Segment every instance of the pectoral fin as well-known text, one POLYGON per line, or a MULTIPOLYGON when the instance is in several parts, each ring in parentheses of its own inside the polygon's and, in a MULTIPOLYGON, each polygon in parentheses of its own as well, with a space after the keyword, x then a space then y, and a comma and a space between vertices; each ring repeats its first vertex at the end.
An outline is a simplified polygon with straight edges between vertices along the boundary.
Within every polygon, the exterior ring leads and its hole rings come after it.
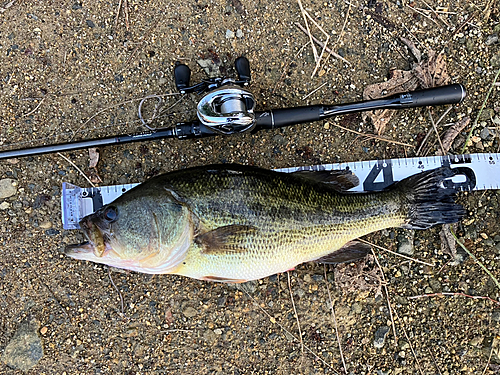
POLYGON ((245 243, 248 238, 248 236, 253 235, 258 231, 256 227, 244 225, 227 225, 229 226, 220 227, 214 230, 198 235, 194 240, 202 249, 202 253, 209 254, 225 253, 232 252, 230 253, 246 251, 245 243))
POLYGON ((371 252, 371 246, 367 244, 357 241, 350 241, 341 248, 327 255, 322 257, 315 260, 315 262, 327 264, 348 263, 356 261, 361 259, 371 252))

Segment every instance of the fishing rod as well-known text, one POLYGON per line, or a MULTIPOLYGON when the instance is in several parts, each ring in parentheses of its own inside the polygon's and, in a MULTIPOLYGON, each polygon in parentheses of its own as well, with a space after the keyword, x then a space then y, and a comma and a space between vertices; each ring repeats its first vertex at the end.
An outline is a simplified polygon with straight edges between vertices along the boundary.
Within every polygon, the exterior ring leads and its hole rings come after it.
POLYGON ((197 84, 189 86, 191 71, 186 64, 177 64, 174 70, 175 85, 181 94, 208 92, 197 105, 197 120, 178 123, 171 127, 155 129, 151 131, 134 134, 126 134, 109 137, 4 151, 0 151, 0 159, 21 157, 110 145, 167 138, 187 139, 239 133, 255 132, 265 129, 273 129, 326 119, 334 116, 370 110, 387 109, 400 109, 461 103, 466 95, 466 89, 460 84, 456 84, 392 95, 384 98, 337 105, 314 105, 259 111, 255 111, 256 102, 252 93, 246 89, 251 80, 249 61, 244 57, 239 57, 235 62, 238 79, 217 77, 203 80, 197 84))

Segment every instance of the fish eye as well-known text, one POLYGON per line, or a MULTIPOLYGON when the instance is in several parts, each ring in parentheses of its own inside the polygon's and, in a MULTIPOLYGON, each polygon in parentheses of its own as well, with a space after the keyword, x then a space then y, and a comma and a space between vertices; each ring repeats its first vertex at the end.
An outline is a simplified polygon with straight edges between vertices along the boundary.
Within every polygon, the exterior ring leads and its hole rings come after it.
POLYGON ((103 215, 104 219, 111 223, 117 220, 118 214, 117 209, 114 207, 107 207, 103 213, 103 215))

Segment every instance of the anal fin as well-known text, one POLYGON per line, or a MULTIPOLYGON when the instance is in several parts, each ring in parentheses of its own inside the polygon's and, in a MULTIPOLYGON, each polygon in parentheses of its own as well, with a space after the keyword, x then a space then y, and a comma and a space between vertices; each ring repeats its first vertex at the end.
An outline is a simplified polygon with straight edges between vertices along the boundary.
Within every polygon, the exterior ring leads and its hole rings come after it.
POLYGON ((326 264, 348 263, 356 261, 361 259, 371 252, 371 246, 367 244, 357 241, 350 241, 343 246, 339 249, 327 255, 322 257, 315 260, 315 262, 326 264))

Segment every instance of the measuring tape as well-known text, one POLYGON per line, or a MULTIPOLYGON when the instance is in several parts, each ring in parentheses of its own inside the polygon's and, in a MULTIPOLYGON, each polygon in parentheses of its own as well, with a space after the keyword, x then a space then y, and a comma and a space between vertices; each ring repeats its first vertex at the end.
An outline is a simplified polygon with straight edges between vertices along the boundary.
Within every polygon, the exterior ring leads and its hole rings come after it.
MULTIPOLYGON (((460 175, 456 176, 457 180, 445 180, 446 187, 451 187, 459 191, 472 191, 477 190, 500 189, 500 153, 489 153, 475 154, 438 156, 378 160, 309 166, 275 169, 275 171, 289 173, 300 171, 314 171, 349 170, 359 178, 360 184, 349 190, 353 192, 374 191, 382 190, 395 182, 425 170, 429 170, 445 166, 460 169, 460 175)), ((80 229, 79 221, 85 216, 94 212, 103 206, 113 201, 127 191, 140 184, 137 183, 89 188, 82 188, 69 183, 63 183, 61 200, 63 229, 80 229)))

